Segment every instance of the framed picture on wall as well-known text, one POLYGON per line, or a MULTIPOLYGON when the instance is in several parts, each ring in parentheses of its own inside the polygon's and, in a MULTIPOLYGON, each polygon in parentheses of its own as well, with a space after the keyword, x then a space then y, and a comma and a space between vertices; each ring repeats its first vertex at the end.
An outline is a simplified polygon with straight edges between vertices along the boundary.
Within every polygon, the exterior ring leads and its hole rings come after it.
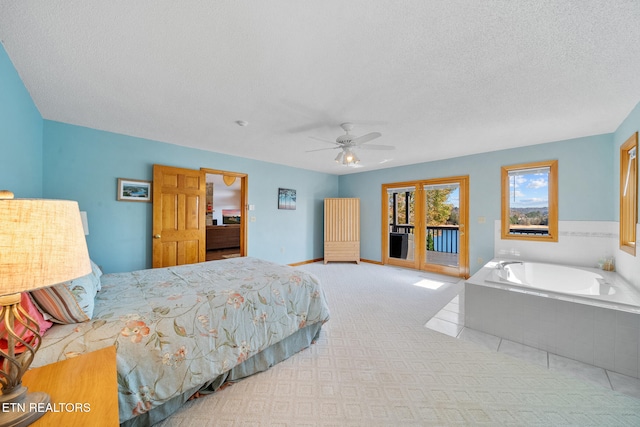
POLYGON ((296 210, 296 189, 291 189, 279 188, 278 193, 278 209, 292 210, 296 210))
POLYGON ((117 185, 117 201, 126 201, 151 202, 151 182, 149 181, 136 180, 132 179, 118 178, 117 185))

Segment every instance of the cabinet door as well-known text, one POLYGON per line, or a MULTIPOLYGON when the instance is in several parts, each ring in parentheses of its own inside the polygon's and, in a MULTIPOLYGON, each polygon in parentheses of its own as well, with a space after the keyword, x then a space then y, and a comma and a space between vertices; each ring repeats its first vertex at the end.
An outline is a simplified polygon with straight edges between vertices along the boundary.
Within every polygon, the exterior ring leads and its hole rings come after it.
POLYGON ((325 241, 332 242, 358 242, 360 239, 359 214, 359 199, 349 198, 338 198, 334 199, 325 199, 325 241))

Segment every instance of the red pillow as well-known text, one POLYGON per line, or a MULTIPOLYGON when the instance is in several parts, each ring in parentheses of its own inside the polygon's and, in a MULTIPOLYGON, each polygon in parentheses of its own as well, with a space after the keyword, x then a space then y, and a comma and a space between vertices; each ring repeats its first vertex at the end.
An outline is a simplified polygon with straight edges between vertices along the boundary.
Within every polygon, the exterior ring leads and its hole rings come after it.
MULTIPOLYGON (((20 304, 23 310, 27 312, 38 324, 41 335, 51 327, 53 323, 45 319, 32 301, 28 293, 22 293, 20 304)), ((14 327, 17 333, 27 342, 31 343, 34 337, 34 334, 23 326, 18 323, 14 327)), ((0 349, 6 353, 8 349, 7 339, 1 337, 0 342, 0 349)), ((18 354, 24 352, 25 347, 22 343, 18 342, 15 347, 15 353, 18 354)), ((4 322, 3 319, 0 323, 0 336, 4 337, 6 333, 4 322)))

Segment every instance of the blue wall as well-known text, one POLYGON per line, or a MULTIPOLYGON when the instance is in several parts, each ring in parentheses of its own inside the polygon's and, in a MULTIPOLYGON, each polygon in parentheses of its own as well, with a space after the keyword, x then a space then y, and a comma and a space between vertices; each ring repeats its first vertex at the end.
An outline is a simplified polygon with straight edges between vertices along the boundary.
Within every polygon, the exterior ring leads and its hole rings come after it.
POLYGON ((470 206, 468 230, 469 236, 469 258, 471 274, 480 267, 476 261, 479 257, 486 261, 494 257, 494 221, 500 219, 501 199, 500 168, 505 165, 553 159, 559 160, 559 220, 591 220, 614 221, 617 200, 613 195, 611 178, 613 161, 612 134, 607 134, 481 154, 356 174, 339 176, 340 197, 360 197, 362 214, 361 255, 364 259, 381 261, 381 184, 462 175, 469 175, 470 206), (484 217, 485 223, 479 223, 479 217, 484 217))
POLYGON ((294 263, 323 257, 323 198, 338 195, 338 180, 336 176, 164 143, 44 120, 44 197, 78 200, 81 210, 87 211, 90 233, 87 237, 90 255, 107 272, 136 270, 151 267, 151 245, 152 205, 148 203, 116 201, 117 178, 152 180, 153 163, 194 169, 207 168, 248 173, 248 202, 256 206, 249 216, 255 216, 257 221, 248 223, 248 255, 282 263, 294 263), (297 189, 297 210, 277 210, 278 187, 297 189))
POLYGON ((25 198, 37 198, 42 196, 42 137, 43 121, 40 114, 1 43, 0 45, 0 153, 0 188, 12 191, 16 197, 25 198))

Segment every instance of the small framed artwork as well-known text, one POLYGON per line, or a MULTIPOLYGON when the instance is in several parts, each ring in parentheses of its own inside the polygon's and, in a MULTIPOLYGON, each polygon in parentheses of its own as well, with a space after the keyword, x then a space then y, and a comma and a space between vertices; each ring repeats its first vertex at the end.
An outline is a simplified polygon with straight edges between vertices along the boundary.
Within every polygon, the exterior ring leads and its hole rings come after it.
POLYGON ((151 182, 149 181, 136 180, 132 179, 118 178, 117 187, 117 201, 126 201, 151 202, 151 182))
POLYGON ((278 188, 278 209, 292 210, 296 210, 296 190, 292 189, 278 188))

